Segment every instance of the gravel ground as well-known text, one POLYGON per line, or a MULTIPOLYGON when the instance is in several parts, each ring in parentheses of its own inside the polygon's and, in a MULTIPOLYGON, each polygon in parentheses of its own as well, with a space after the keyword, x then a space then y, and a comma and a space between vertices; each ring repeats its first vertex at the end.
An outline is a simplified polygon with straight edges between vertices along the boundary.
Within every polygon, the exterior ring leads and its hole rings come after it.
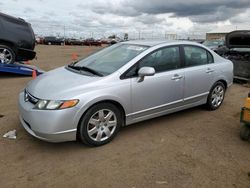
MULTIPOLYGON (((0 73, 0 84, 1 88, 0 97, 0 188, 11 187, 97 187, 131 188, 154 187, 183 187, 187 188, 198 187, 227 187, 250 187, 250 178, 248 174, 250 170, 250 143, 241 141, 239 137, 240 123, 239 124, 240 109, 250 89, 241 85, 234 84, 228 91, 223 105, 216 111, 206 111, 202 106, 136 124, 123 128, 112 142, 104 146, 96 148, 89 148, 78 142, 71 142, 55 144, 43 142, 28 135, 20 125, 18 118, 17 97, 19 92, 31 78, 4 74, 0 73), (12 140, 1 138, 4 133, 13 129, 17 129, 17 140, 12 140)), ((81 57, 85 56, 100 47, 42 46, 37 46, 38 59, 31 62, 47 71, 71 62, 71 55, 74 51, 81 57)))

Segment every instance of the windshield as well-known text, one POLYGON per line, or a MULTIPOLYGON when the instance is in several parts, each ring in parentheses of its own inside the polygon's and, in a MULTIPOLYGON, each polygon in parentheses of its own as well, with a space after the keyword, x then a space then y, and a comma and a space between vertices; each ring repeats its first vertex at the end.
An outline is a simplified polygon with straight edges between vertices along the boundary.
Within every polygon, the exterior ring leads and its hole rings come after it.
POLYGON ((209 47, 210 46, 217 46, 222 45, 225 43, 222 41, 206 41, 202 44, 209 47))
POLYGON ((83 59, 73 65, 73 66, 82 67, 88 68, 101 74, 105 76, 110 74, 116 71, 120 68, 139 54, 144 51, 149 47, 147 46, 143 46, 131 44, 124 44, 120 43, 106 48, 83 59))

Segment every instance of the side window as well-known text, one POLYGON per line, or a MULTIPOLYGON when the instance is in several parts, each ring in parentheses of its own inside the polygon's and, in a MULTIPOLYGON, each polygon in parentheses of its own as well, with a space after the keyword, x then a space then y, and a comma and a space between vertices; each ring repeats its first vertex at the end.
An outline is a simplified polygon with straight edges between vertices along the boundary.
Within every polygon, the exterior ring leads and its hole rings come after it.
POLYGON ((208 61, 209 65, 210 63, 214 63, 214 60, 212 55, 210 54, 212 53, 207 52, 208 61))
POLYGON ((177 69, 180 68, 181 64, 180 63, 180 58, 179 47, 175 46, 176 47, 168 47, 158 50, 142 59, 139 63, 138 69, 142 67, 146 67, 146 66, 154 68, 156 72, 160 72, 177 69))
POLYGON ((130 78, 136 76, 137 76, 138 68, 137 64, 136 66, 134 66, 128 71, 124 77, 126 78, 130 78))
POLYGON ((210 58, 210 61, 213 61, 213 58, 208 56, 210 55, 210 56, 212 55, 205 50, 205 49, 193 46, 184 46, 185 62, 185 66, 188 67, 202 65, 204 65, 208 63, 210 58))

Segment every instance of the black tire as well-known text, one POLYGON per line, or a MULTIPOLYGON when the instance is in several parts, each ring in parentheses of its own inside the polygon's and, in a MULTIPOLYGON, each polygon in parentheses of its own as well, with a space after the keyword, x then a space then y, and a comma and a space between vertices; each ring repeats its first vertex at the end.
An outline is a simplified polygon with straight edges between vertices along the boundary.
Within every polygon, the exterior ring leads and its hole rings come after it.
MULTIPOLYGON (((207 100, 206 106, 208 110, 215 110, 219 108, 223 102, 224 101, 225 93, 225 86, 222 82, 218 81, 220 82, 216 82, 211 89, 209 94, 207 100), (218 98, 221 98, 220 100, 218 99, 218 103, 216 102, 214 102, 214 97, 212 96, 216 93, 214 93, 216 88, 219 88, 223 90, 223 94, 220 95, 221 97, 218 96, 218 98)), ((219 93, 218 94, 219 96, 219 93)))
POLYGON ((4 45, 2 45, 0 44, 0 63, 7 64, 13 64, 15 62, 16 58, 16 56, 13 49, 8 46, 4 45), (5 53, 6 56, 7 55, 6 59, 3 57, 5 53), (2 55, 3 58, 1 58, 2 55), (4 51, 5 49, 5 52, 4 51))
POLYGON ((244 124, 241 128, 240 133, 240 137, 243 141, 247 141, 250 140, 250 128, 245 125, 244 124))
POLYGON ((92 146, 100 146, 106 144, 112 140, 116 135, 119 131, 123 123, 123 116, 120 110, 114 105, 110 103, 99 103, 90 108, 84 115, 81 120, 79 125, 78 132, 78 136, 83 143, 92 146), (100 118, 100 114, 97 112, 101 112, 99 111, 104 111, 104 120, 107 116, 105 118, 105 113, 109 111, 109 112, 113 112, 114 115, 113 120, 114 123, 116 119, 116 125, 113 131, 112 127, 108 128, 110 133, 110 134, 109 138, 105 131, 106 129, 107 131, 108 123, 105 126, 105 120, 101 121, 100 118), (89 122, 91 118, 95 120, 99 120, 97 124, 99 125, 93 125, 89 122), (99 132, 103 132, 99 134, 101 134, 101 138, 105 135, 103 139, 107 137, 105 140, 101 140, 97 141, 94 137, 97 139, 99 132), (94 128, 96 132, 90 136, 89 134, 94 128), (89 129, 92 125, 92 129, 90 131, 89 129), (98 113, 98 117, 97 118, 97 113, 98 113))

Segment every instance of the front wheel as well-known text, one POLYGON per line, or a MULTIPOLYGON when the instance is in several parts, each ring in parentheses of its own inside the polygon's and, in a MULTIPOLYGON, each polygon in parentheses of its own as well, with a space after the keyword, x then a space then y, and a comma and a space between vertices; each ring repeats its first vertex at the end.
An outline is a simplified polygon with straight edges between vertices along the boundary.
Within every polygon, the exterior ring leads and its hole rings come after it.
POLYGON ((79 129, 78 131, 80 140, 84 143, 88 145, 96 146, 100 146, 105 144, 109 142, 115 137, 119 130, 122 125, 123 119, 122 115, 119 109, 114 105, 110 103, 102 103, 92 106, 83 117, 80 123, 79 129))
POLYGON ((214 110, 218 109, 221 105, 224 99, 225 93, 225 87, 223 83, 221 82, 217 82, 212 88, 209 93, 206 106, 207 106, 209 110, 214 110))

